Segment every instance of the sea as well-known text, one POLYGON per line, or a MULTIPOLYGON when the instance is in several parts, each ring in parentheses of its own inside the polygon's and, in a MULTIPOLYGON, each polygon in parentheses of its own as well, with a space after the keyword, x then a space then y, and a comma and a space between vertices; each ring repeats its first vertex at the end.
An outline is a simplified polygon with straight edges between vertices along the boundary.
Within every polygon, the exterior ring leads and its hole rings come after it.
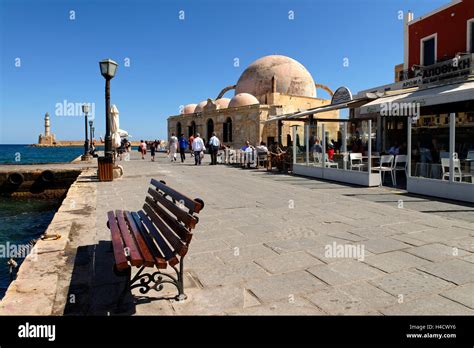
MULTIPOLYGON (((24 256, 24 250, 31 250, 31 243, 44 233, 62 201, 54 199, 27 199, 0 197, 0 300, 4 295, 6 290, 11 281, 9 270, 7 263, 11 256, 24 256), (22 250, 21 255, 15 253, 22 250)), ((36 164, 70 162, 82 154, 84 150, 83 147, 32 147, 28 145, 0 145, 0 165, 36 164)), ((19 267, 25 257, 14 257, 19 267)))
MULTIPOLYGON (((69 162, 83 154, 85 148, 77 146, 72 147, 35 147, 27 145, 0 145, 0 164, 31 164, 54 163, 69 162)), ((102 147, 97 147, 98 152, 102 150, 102 147)))

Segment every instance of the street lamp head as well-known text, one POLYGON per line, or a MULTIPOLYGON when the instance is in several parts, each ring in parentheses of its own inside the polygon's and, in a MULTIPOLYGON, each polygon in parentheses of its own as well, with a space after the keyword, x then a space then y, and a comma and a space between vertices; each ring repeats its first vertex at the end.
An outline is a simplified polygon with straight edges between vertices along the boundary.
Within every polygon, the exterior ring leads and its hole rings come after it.
POLYGON ((89 104, 84 104, 83 103, 82 108, 83 113, 88 114, 90 109, 89 108, 89 104))
POLYGON ((93 122, 91 119, 89 122, 89 126, 92 127, 93 123, 93 122))
POLYGON ((110 59, 105 59, 99 62, 99 63, 102 76, 107 79, 111 79, 115 76, 118 65, 116 62, 110 59))

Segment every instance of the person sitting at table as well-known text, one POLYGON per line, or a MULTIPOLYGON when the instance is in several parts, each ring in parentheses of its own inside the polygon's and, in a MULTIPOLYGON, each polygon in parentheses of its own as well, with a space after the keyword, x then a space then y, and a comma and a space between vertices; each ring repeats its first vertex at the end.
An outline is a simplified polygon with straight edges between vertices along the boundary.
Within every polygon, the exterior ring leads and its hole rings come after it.
POLYGON ((260 141, 260 145, 256 146, 257 153, 260 154, 264 154, 268 153, 268 149, 265 142, 262 141, 261 143, 260 141))
POLYGON ((388 153, 389 155, 393 155, 395 156, 399 154, 400 148, 398 144, 398 141, 395 141, 393 145, 389 148, 388 153))
POLYGON ((328 157, 328 161, 333 161, 333 159, 335 151, 334 146, 332 142, 329 142, 328 144, 328 148, 326 152, 328 157))

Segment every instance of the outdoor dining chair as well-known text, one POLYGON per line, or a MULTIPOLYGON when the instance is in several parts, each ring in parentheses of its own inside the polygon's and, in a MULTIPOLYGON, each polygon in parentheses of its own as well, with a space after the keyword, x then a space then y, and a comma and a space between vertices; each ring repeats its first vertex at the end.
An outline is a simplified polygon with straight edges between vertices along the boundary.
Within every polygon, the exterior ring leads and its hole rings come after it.
POLYGON ((379 166, 373 167, 372 166, 372 170, 377 171, 380 173, 381 177, 381 181, 380 186, 382 186, 384 180, 385 172, 390 172, 391 174, 392 184, 395 185, 394 174, 393 167, 394 169, 394 156, 392 155, 383 155, 380 157, 380 161, 379 166))
POLYGON ((350 169, 353 170, 354 168, 358 170, 359 171, 364 168, 368 166, 367 165, 366 163, 363 163, 362 153, 351 153, 349 154, 350 158, 350 169))
POLYGON ((407 159, 407 155, 396 155, 395 158, 393 167, 392 171, 394 172, 393 177, 395 186, 397 185, 396 178, 397 171, 403 171, 405 172, 405 176, 407 176, 407 166, 408 164, 407 159))
MULTIPOLYGON (((473 182, 472 180, 472 176, 473 175, 469 174, 462 173, 459 159, 455 158, 454 160, 453 158, 454 170, 454 179, 456 182, 457 178, 459 182, 463 182, 463 178, 470 178, 471 183, 473 182)), ((450 165, 449 161, 450 162, 449 158, 441 158, 442 178, 444 180, 449 180, 450 174, 449 169, 450 165)))

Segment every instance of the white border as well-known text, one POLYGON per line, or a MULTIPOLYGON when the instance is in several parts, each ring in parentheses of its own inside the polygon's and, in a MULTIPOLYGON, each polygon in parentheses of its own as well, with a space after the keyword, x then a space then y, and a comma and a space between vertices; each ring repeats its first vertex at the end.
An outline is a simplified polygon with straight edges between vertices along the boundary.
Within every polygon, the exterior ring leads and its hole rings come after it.
POLYGON ((474 33, 470 31, 471 23, 473 23, 474 22, 474 18, 472 18, 467 20, 467 28, 466 35, 467 39, 466 44, 466 53, 471 53, 471 50, 474 49, 474 48, 470 47, 471 39, 474 34, 474 33))
POLYGON ((437 32, 435 33, 420 39, 420 64, 421 66, 425 66, 424 63, 424 56, 423 43, 433 38, 435 39, 434 50, 435 57, 434 58, 434 64, 438 63, 437 62, 437 45, 438 41, 437 36, 437 32))

